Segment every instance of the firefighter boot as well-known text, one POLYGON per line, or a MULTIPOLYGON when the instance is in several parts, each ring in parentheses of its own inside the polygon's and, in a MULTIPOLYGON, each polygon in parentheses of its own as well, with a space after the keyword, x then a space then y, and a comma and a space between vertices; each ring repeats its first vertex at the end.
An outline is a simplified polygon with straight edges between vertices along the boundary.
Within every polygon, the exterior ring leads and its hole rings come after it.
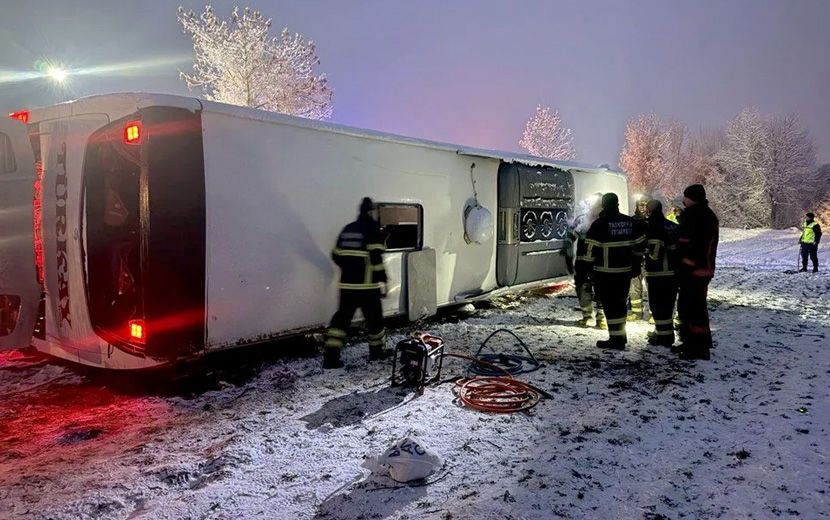
POLYGON ((587 328, 588 326, 589 318, 585 317, 579 319, 576 323, 577 326, 583 328, 587 328))
POLYGON ((332 347, 327 347, 324 349, 323 360, 323 369, 335 369, 342 368, 344 365, 343 361, 340 358, 340 348, 332 347))
POLYGON ((596 345, 598 348, 614 350, 625 350, 625 342, 622 340, 618 340, 611 339, 607 340, 601 340, 596 342, 596 345))
POLYGON ((710 349, 707 347, 689 347, 683 348, 682 345, 679 351, 679 359, 684 360, 710 360, 710 349))
POLYGON ((656 331, 649 331, 647 334, 647 341, 649 345, 672 347, 674 340, 673 335, 658 335, 656 331))

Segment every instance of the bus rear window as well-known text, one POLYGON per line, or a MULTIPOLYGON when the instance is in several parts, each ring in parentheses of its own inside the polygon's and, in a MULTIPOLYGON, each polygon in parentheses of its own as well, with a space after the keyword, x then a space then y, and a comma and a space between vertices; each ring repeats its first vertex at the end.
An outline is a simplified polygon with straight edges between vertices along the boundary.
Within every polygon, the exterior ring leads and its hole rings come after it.
POLYGON ((120 124, 93 135, 87 148, 84 172, 88 299, 92 324, 97 332, 113 343, 130 348, 141 348, 131 344, 130 323, 144 319, 141 257, 140 148, 125 145, 121 137, 120 124))

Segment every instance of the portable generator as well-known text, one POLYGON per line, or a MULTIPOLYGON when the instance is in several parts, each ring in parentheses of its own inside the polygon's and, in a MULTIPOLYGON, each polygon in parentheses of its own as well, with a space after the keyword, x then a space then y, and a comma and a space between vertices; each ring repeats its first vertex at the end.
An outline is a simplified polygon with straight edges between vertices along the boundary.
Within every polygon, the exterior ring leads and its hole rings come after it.
POLYGON ((399 342, 395 347, 392 368, 392 386, 405 386, 416 387, 422 393, 425 386, 440 379, 444 350, 444 342, 442 338, 424 333, 412 333, 412 337, 399 342))

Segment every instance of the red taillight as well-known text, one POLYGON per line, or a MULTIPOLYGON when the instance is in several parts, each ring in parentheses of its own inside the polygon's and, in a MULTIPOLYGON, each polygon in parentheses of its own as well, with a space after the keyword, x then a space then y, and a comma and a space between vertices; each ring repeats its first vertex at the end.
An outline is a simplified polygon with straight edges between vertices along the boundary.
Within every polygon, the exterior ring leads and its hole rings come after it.
POLYGON ((26 110, 22 110, 24 111, 19 111, 8 114, 10 118, 18 120, 24 123, 28 123, 30 114, 30 112, 26 110))
POLYGON ((140 343, 144 343, 146 334, 144 320, 129 320, 129 326, 130 338, 135 341, 140 343))
POLYGON ((141 138, 141 125, 139 121, 134 121, 126 124, 124 131, 124 139, 127 144, 140 144, 141 138))

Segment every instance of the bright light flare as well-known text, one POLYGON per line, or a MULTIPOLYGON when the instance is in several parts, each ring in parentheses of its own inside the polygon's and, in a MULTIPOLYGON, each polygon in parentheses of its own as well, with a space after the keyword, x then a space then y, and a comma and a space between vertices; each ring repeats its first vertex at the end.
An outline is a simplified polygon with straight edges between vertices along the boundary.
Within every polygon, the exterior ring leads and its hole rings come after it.
POLYGON ((61 67, 53 66, 49 66, 46 71, 47 76, 53 81, 59 84, 63 84, 66 80, 69 74, 67 70, 61 67))
POLYGON ((67 83, 69 79, 79 76, 95 76, 104 77, 127 76, 139 76, 149 74, 156 70, 170 69, 178 65, 182 65, 192 61, 192 57, 183 55, 135 61, 84 67, 68 67, 64 64, 60 64, 43 60, 37 60, 32 71, 21 71, 0 69, 0 85, 20 83, 47 78, 59 85, 67 83))

